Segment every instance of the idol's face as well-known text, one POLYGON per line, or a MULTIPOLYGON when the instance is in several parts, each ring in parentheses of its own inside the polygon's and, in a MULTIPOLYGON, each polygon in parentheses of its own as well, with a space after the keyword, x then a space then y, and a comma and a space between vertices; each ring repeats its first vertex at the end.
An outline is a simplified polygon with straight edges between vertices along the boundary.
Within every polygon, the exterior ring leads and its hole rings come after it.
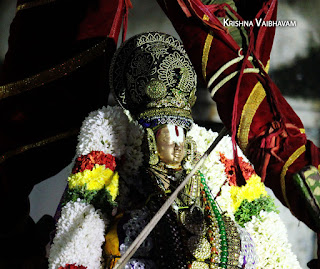
POLYGON ((157 149, 160 160, 168 166, 172 168, 181 168, 181 163, 185 155, 185 151, 184 147, 185 141, 185 136, 184 132, 182 128, 174 125, 166 125, 160 129, 156 133, 156 139, 157 149))

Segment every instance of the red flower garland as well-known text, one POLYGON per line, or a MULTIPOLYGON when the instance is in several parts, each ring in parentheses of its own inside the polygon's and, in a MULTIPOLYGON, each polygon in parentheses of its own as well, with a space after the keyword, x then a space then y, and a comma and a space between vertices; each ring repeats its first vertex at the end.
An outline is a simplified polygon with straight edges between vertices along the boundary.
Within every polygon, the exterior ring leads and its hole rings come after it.
POLYGON ((115 171, 116 165, 115 157, 110 154, 106 154, 101 151, 92 151, 92 152, 86 155, 82 155, 76 159, 76 161, 72 171, 73 175, 79 172, 83 172, 85 170, 91 170, 94 168, 95 164, 103 165, 107 168, 112 169, 110 170, 115 171))
POLYGON ((63 268, 62 266, 57 269, 87 269, 87 267, 83 266, 82 265, 78 266, 74 264, 69 265, 71 264, 66 264, 63 268))
MULTIPOLYGON (((227 175, 229 184, 232 185, 236 186, 237 185, 235 168, 234 163, 234 161, 226 158, 224 154, 220 152, 220 160, 225 166, 225 171, 227 175)), ((249 180, 252 175, 256 173, 255 172, 252 166, 248 163, 244 161, 242 157, 238 157, 239 161, 240 168, 244 177, 246 181, 249 180)))

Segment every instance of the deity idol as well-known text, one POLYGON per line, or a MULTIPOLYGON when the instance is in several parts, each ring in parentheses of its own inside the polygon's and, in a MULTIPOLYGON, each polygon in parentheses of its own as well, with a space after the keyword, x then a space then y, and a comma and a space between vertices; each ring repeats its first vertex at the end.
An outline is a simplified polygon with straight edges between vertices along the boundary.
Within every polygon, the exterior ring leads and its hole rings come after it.
MULTIPOLYGON (((122 45, 115 54, 111 67, 110 82, 114 95, 122 107, 107 107, 91 113, 85 120, 80 132, 76 158, 72 172, 68 179, 68 186, 49 259, 49 269, 86 268, 113 268, 117 262, 161 206, 186 176, 217 134, 196 125, 191 117, 191 108, 195 102, 196 75, 181 43, 172 36, 155 31, 134 36, 122 45)), ((126 265, 125 268, 261 268, 300 268, 295 256, 290 250, 284 226, 278 216, 272 200, 267 194, 263 184, 246 158, 239 150, 239 164, 246 182, 244 186, 237 186, 236 175, 233 163, 232 145, 230 137, 225 137, 183 189, 160 221, 126 265), (272 231, 276 224, 277 232, 272 231)))

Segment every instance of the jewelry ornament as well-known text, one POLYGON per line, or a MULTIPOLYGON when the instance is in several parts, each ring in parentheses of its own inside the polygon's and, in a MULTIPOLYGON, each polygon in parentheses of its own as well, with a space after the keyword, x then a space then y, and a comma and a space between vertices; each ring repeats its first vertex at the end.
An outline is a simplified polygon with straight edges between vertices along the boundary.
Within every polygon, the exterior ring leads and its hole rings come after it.
POLYGON ((148 145, 149 151, 148 150, 149 155, 149 159, 148 157, 149 163, 151 165, 156 165, 159 161, 159 156, 157 150, 157 146, 156 142, 155 135, 152 129, 148 128, 146 128, 146 132, 148 145))

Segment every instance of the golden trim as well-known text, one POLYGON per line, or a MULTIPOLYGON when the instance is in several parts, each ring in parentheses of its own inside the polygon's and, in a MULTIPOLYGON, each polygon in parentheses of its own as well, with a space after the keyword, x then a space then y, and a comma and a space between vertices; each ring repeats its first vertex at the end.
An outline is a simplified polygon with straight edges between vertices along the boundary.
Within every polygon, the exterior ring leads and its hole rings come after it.
POLYGON ((205 21, 209 21, 209 19, 208 15, 204 14, 203 17, 204 22, 205 21))
POLYGON ((27 151, 35 148, 44 146, 50 143, 52 143, 62 139, 67 138, 73 135, 77 135, 79 133, 79 129, 72 129, 72 130, 44 139, 35 143, 34 143, 20 147, 14 150, 9 151, 0 156, 0 164, 4 162, 8 159, 14 156, 18 155, 27 151))
POLYGON ((283 197, 289 209, 290 209, 290 207, 286 194, 286 189, 285 178, 287 171, 292 164, 306 151, 306 149, 305 145, 303 145, 294 152, 288 159, 284 165, 281 172, 280 176, 280 180, 283 197))
POLYGON ((306 134, 305 129, 301 128, 299 129, 301 134, 305 134, 305 132, 306 134))
MULTIPOLYGON (((243 108, 241 116, 237 134, 239 147, 244 151, 245 151, 248 145, 248 141, 250 129, 253 119, 254 116, 259 106, 266 96, 265 90, 260 82, 258 82, 254 87, 247 100, 243 108)), ((269 61, 268 61, 264 71, 268 72, 269 68, 269 61)))
MULTIPOLYGON (((206 39, 203 49, 202 62, 202 72, 204 80, 206 80, 206 71, 209 54, 211 47, 213 39, 212 31, 210 31, 207 36, 206 39)), ((204 13, 203 20, 205 21, 209 21, 209 17, 205 14, 204 13)))
POLYGON ((250 129, 251 124, 254 116, 257 110, 261 103, 264 99, 266 95, 265 91, 261 83, 259 82, 258 82, 253 89, 248 98, 243 108, 239 125, 237 136, 238 136, 238 140, 239 146, 242 150, 243 151, 245 151, 248 145, 248 140, 250 129))
MULTIPOLYGON (((268 60, 266 67, 264 67, 265 72, 268 73, 269 72, 270 64, 270 60, 268 60)), ((261 65, 263 66, 262 62, 261 65)))
POLYGON ((202 71, 203 77, 206 81, 206 71, 207 65, 209 54, 211 47, 213 39, 213 36, 210 31, 210 33, 208 33, 203 50, 202 61, 202 71))
POLYGON ((37 1, 27 2, 29 3, 20 4, 16 9, 16 13, 22 10, 23 10, 36 7, 48 4, 55 2, 57 1, 55 0, 35 0, 37 1))
POLYGON ((43 71, 37 74, 27 78, 14 82, 1 86, 0 87, 0 100, 11 96, 16 95, 29 90, 42 86, 47 83, 51 82, 68 75, 83 66, 87 64, 104 53, 107 47, 107 40, 103 40, 103 41, 97 44, 83 52, 80 53, 74 57, 64 62, 49 69, 43 71))
POLYGON ((185 110, 177 108, 169 107, 167 108, 160 108, 150 109, 140 114, 139 114, 138 118, 153 117, 170 116, 174 116, 185 117, 191 119, 192 119, 191 111, 189 110, 185 110))

